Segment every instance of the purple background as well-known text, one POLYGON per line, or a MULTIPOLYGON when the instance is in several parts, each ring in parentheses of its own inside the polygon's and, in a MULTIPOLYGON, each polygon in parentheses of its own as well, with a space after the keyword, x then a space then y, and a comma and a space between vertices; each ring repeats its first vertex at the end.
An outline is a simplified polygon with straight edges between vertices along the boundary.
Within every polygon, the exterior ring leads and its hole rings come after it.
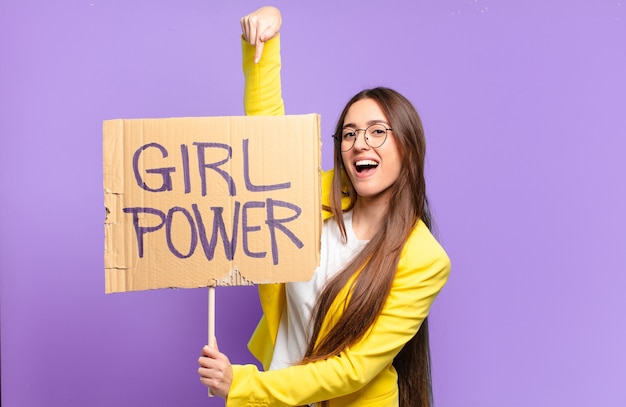
MULTIPOLYGON (((524 0, 322 1, 308 2, 274 1, 283 11, 283 82, 287 114, 321 113, 324 138, 329 136, 341 108, 351 95, 365 86, 386 85, 399 89, 413 101, 423 117, 429 143, 428 184, 441 240, 454 262, 450 283, 433 307, 431 325, 436 402, 439 407, 626 406, 626 330, 624 323, 626 276, 625 148, 626 140, 626 3, 606 0, 524 0)), ((1 374, 2 406, 219 406, 222 399, 209 399, 196 374, 196 358, 207 336, 207 289, 152 291, 104 295, 103 257, 102 120, 116 118, 242 115, 242 84, 238 18, 263 4, 256 1, 0 0, 0 250, 1 374)), ((217 290, 217 330, 220 347, 237 363, 252 361, 245 345, 260 313, 254 288, 226 288, 217 290)), ((330 139, 324 139, 324 168, 331 167, 330 139)))

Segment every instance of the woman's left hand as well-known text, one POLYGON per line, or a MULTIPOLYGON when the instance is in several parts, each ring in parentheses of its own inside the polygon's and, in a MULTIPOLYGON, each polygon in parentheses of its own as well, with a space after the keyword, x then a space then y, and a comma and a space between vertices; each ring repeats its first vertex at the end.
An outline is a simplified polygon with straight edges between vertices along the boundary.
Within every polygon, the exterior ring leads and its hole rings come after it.
POLYGON ((232 383, 233 375, 232 366, 227 356, 220 352, 215 341, 215 347, 205 345, 202 349, 202 354, 198 361, 200 367, 198 370, 200 377, 200 381, 210 389, 212 393, 223 398, 227 397, 232 383))

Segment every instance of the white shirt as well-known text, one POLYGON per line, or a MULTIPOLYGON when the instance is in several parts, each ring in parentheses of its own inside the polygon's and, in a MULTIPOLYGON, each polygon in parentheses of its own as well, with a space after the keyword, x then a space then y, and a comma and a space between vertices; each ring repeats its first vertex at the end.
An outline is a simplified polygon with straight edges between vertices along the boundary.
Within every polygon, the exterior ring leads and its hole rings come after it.
POLYGON ((329 280, 346 266, 365 245, 367 241, 357 240, 352 227, 352 211, 344 213, 344 220, 347 236, 347 243, 343 242, 338 225, 333 218, 326 220, 322 226, 320 264, 308 282, 286 283, 286 300, 285 308, 282 313, 270 370, 291 366, 301 361, 306 350, 311 331, 311 324, 312 310, 319 295, 329 280))

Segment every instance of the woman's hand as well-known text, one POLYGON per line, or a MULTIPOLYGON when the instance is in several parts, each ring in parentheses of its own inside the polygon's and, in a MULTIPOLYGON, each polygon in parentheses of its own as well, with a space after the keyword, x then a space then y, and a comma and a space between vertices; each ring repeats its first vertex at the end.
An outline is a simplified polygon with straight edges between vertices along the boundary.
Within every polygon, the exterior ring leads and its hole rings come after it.
POLYGON ((223 398, 227 397, 231 386, 233 377, 232 366, 227 356, 219 351, 216 341, 214 347, 207 345, 202 348, 202 354, 198 361, 200 367, 198 370, 200 377, 200 381, 210 389, 212 393, 223 398))
POLYGON ((252 45, 256 46, 255 61, 253 62, 258 63, 261 58, 263 50, 264 42, 278 35, 282 22, 281 12, 276 7, 270 6, 266 6, 260 8, 253 12, 241 18, 240 22, 244 39, 252 45))

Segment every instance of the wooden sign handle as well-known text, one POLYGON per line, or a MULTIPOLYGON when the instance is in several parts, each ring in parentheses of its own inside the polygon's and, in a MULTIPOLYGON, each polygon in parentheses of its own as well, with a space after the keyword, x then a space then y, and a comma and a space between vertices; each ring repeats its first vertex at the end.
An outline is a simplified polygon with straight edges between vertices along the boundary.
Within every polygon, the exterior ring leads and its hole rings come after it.
MULTIPOLYGON (((215 345, 215 286, 209 286, 208 289, 208 342, 209 346, 214 347, 215 345)), ((210 388, 209 391, 209 397, 213 397, 214 395, 210 388)))

